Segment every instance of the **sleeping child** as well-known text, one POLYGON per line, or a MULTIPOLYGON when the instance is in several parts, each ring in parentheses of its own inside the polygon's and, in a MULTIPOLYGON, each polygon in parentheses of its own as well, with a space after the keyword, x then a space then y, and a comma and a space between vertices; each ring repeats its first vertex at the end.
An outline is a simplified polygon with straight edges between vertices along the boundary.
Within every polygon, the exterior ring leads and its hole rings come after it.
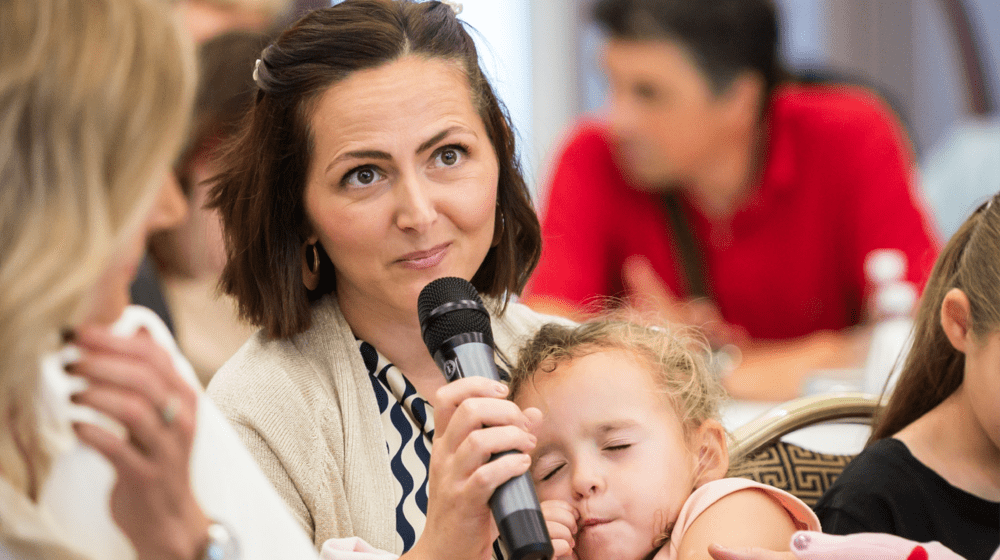
POLYGON ((511 377, 510 398, 522 408, 537 407, 545 416, 533 431, 539 441, 532 453, 531 471, 558 557, 582 560, 709 559, 708 546, 713 543, 731 547, 759 547, 785 551, 795 530, 819 530, 819 522, 808 506, 788 493, 743 478, 724 478, 729 467, 726 432, 718 419, 718 404, 725 394, 704 361, 704 347, 693 335, 619 321, 601 320, 574 326, 547 324, 522 349, 511 377))

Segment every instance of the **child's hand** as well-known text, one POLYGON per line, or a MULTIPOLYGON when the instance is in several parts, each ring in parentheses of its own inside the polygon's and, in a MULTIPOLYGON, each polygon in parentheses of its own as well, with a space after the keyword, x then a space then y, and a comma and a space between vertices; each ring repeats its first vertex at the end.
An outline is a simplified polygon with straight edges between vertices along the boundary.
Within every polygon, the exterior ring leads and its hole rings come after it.
POLYGON ((575 560, 578 558, 573 551, 575 544, 574 536, 577 532, 577 523, 580 515, 569 503, 559 500, 549 500, 541 503, 541 507, 553 545, 556 560, 561 559, 570 559, 575 560))

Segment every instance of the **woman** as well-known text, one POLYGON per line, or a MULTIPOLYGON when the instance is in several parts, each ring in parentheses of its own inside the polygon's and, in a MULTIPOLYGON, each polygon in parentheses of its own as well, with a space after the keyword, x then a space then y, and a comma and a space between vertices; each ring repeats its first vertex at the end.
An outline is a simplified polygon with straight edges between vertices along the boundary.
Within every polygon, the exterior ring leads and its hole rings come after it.
POLYGON ((135 308, 126 309, 129 285, 149 233, 176 225, 187 208, 169 169, 184 136, 193 93, 193 54, 170 17, 168 4, 157 0, 17 0, 0 6, 0 306, 0 525, 0 558, 196 559, 221 557, 240 538, 248 559, 287 550, 297 558, 315 556, 219 415, 192 389, 193 373, 177 352, 163 325, 135 308), (67 370, 82 379, 83 391, 69 381, 67 370), (270 538, 282 542, 283 548, 260 546, 270 538), (212 452, 226 453, 222 461, 205 455, 212 452))
POLYGON ((198 48, 199 85, 195 100, 193 123, 185 148, 175 167, 181 185, 191 210, 187 219, 178 226, 153 237, 149 248, 156 270, 155 292, 165 297, 165 320, 169 317, 179 345, 205 387, 216 370, 257 330, 238 319, 233 299, 218 293, 219 276, 225 263, 225 251, 218 212, 204 208, 216 167, 215 153, 224 139, 232 135, 252 102, 255 88, 249 71, 261 50, 274 37, 252 32, 230 32, 209 40, 198 48))
POLYGON ((493 329, 498 347, 504 354, 545 319, 507 298, 519 293, 539 257, 539 226, 517 164, 512 128, 480 68, 474 43, 448 4, 382 0, 349 0, 303 17, 263 52, 255 71, 259 91, 242 133, 230 148, 213 196, 222 216, 229 257, 221 285, 238 300, 243 316, 263 328, 217 373, 208 390, 317 545, 331 538, 358 536, 377 548, 416 558, 480 558, 491 553, 495 532, 486 501, 499 484, 527 470, 528 456, 515 453, 488 463, 490 454, 509 449, 530 451, 529 416, 499 398, 507 388, 481 379, 464 379, 448 386, 422 341, 415 302, 422 287, 438 277, 457 276, 471 281, 493 306, 493 329))

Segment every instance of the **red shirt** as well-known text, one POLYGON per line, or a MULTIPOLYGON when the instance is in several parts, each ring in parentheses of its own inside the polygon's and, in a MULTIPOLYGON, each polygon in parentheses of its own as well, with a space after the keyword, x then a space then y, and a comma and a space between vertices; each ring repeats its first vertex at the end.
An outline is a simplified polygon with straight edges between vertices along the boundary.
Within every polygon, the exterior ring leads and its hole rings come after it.
MULTIPOLYGON (((752 338, 787 339, 826 329, 841 329, 861 322, 868 289, 863 266, 867 254, 878 248, 900 248, 908 258, 907 278, 921 289, 936 257, 937 241, 930 220, 914 192, 912 159, 898 122, 878 99, 852 88, 785 86, 775 94, 769 111, 767 159, 761 179, 747 203, 724 223, 713 223, 682 197, 682 204, 704 259, 709 290, 725 321, 745 328, 752 338)), ((543 257, 529 287, 529 294, 583 303, 601 296, 626 296, 620 275, 623 262, 632 255, 644 255, 675 295, 686 297, 684 274, 676 262, 669 226, 660 196, 631 187, 616 167, 605 128, 595 122, 577 126, 556 165, 543 218, 543 257)))

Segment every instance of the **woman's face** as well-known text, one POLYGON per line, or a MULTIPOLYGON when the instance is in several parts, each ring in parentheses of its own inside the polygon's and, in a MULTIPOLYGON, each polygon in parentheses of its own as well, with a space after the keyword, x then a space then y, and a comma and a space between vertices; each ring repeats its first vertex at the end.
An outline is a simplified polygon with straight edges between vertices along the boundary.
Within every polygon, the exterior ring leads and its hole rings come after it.
POLYGON ((328 89, 316 102, 309 122, 314 148, 305 191, 306 214, 314 233, 308 242, 321 241, 336 270, 337 295, 342 309, 349 318, 363 309, 366 316, 400 316, 416 322, 416 300, 421 289, 432 280, 449 275, 470 280, 483 262, 493 239, 499 169, 497 157, 471 96, 465 73, 453 62, 409 56, 379 67, 355 72, 328 89))
POLYGON ((111 257, 111 262, 99 280, 91 296, 88 314, 83 322, 109 325, 116 321, 130 302, 130 286, 144 255, 147 239, 153 233, 176 226, 184 219, 187 211, 187 204, 174 173, 169 173, 163 182, 155 201, 139 231, 119 248, 119 252, 111 257))

